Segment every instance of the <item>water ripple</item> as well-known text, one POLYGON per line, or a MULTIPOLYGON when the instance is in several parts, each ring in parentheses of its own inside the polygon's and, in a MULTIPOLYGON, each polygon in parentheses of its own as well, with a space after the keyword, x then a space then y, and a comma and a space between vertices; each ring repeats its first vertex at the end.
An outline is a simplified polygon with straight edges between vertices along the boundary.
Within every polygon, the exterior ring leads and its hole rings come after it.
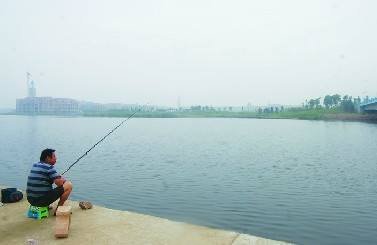
MULTIPOLYGON (((90 200, 94 203, 108 207, 144 213, 166 218, 246 233, 303 244, 376 244, 377 212, 377 166, 375 162, 377 155, 377 126, 369 124, 286 120, 192 119, 144 119, 134 118, 126 128, 121 128, 66 174, 76 184, 72 198, 90 200)), ((48 146, 56 148, 58 156, 57 170, 64 169, 111 127, 117 119, 105 118, 24 117, 0 116, 1 129, 0 136, 0 183, 25 188, 27 174, 32 163, 38 159, 40 150, 48 146)))

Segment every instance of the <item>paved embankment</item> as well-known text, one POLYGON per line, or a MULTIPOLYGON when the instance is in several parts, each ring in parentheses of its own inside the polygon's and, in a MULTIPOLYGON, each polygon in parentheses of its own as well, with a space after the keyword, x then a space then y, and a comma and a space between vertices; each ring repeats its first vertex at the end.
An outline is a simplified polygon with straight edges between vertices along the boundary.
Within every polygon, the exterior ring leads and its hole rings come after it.
POLYGON ((78 202, 70 201, 67 204, 72 206, 72 219, 68 238, 58 239, 54 238, 54 231, 55 217, 51 216, 42 220, 36 220, 28 218, 25 215, 29 205, 25 197, 22 201, 10 204, 5 204, 0 207, 0 244, 26 244, 27 239, 34 239, 38 241, 38 245, 51 244, 139 244, 203 244, 246 245, 256 244, 260 245, 279 244, 289 244, 284 242, 276 241, 239 233, 230 231, 220 230, 173 221, 156 217, 124 211, 114 210, 98 206, 94 206, 89 210, 80 210, 78 202))

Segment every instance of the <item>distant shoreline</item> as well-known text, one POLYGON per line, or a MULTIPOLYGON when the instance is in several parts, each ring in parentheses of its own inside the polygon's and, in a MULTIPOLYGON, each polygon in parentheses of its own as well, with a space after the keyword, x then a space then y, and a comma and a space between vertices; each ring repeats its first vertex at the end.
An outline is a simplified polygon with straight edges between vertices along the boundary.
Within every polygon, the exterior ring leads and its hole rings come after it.
MULTIPOLYGON (((344 113, 338 112, 310 111, 290 111, 274 113, 239 112, 202 112, 139 112, 134 115, 134 117, 141 118, 234 118, 267 119, 285 119, 308 120, 337 121, 349 121, 368 122, 377 123, 377 114, 344 113)), ((86 112, 79 114, 48 114, 44 113, 36 114, 20 114, 12 112, 13 113, 0 113, 0 115, 12 115, 35 116, 62 116, 85 117, 107 117, 111 118, 118 117, 129 117, 134 112, 126 111, 107 111, 105 112, 86 112)))

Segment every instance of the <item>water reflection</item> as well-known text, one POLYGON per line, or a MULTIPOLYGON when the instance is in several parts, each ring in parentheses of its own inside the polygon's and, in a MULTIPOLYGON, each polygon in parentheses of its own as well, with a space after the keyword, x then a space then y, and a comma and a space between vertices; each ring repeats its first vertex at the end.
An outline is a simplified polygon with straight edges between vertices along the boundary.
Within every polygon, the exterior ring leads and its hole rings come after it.
MULTIPOLYGON (((172 219, 258 235, 280 240, 284 240, 305 244, 357 244, 363 242, 374 243, 377 224, 377 167, 375 163, 377 151, 377 129, 376 125, 360 123, 326 122, 283 120, 205 119, 141 119, 135 118, 110 137, 66 174, 76 184, 73 198, 84 199, 112 208, 139 212, 172 219)), ((105 118, 23 117, 1 116, 0 150, 2 161, 0 168, 1 183, 25 189, 26 176, 31 163, 38 160, 41 149, 51 146, 58 150, 58 170, 63 171, 112 127, 118 123, 119 119, 105 118)))

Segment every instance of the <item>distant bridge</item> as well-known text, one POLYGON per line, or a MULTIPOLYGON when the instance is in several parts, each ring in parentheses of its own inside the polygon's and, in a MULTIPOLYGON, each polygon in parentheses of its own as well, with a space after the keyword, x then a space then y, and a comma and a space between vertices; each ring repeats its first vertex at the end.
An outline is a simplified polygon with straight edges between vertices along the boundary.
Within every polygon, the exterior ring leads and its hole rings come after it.
POLYGON ((361 111, 366 112, 377 112, 377 98, 372 98, 374 99, 370 99, 361 103, 360 102, 360 107, 361 111))

